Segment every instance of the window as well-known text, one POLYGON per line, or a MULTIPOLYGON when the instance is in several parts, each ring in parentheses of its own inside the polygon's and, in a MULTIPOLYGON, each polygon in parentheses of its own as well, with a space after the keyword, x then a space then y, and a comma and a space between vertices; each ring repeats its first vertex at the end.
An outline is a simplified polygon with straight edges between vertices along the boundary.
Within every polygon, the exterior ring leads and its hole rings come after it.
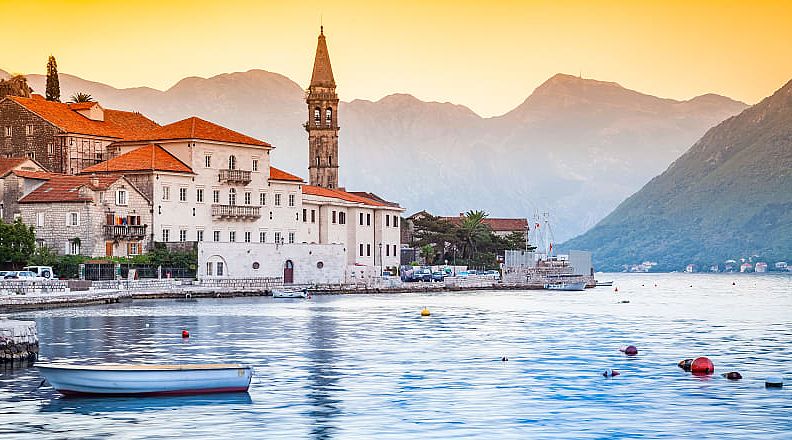
POLYGON ((229 231, 229 242, 235 242, 236 240, 236 232, 234 231, 229 231))
POLYGON ((325 114, 326 118, 325 121, 325 125, 329 127, 330 126, 332 125, 332 110, 331 108, 327 108, 325 114))
POLYGON ((133 242, 128 244, 128 254, 131 255, 137 255, 141 252, 140 251, 139 243, 133 242))
POLYGON ((303 209, 302 212, 302 214, 303 222, 307 222, 307 209, 303 209))
POLYGON ((346 224, 346 213, 344 212, 339 212, 339 224, 346 224))
POLYGON ((359 255, 362 256, 364 255, 364 245, 361 243, 359 246, 359 255))
POLYGON ((390 216, 386 215, 385 217, 386 221, 386 227, 389 226, 390 226, 390 216))
POLYGON ((196 191, 196 201, 199 203, 203 203, 204 199, 204 189, 202 188, 198 188, 196 191))
POLYGON ((36 151, 26 152, 26 156, 31 159, 35 159, 35 152, 36 151))
POLYGON ((223 262, 217 262, 216 266, 217 272, 217 276, 223 276, 224 272, 224 266, 223 262))
POLYGON ((281 233, 279 232, 275 232, 274 236, 276 245, 277 244, 280 244, 281 240, 281 233))
POLYGON ((234 155, 230 155, 228 159, 228 169, 231 170, 235 170, 237 165, 236 158, 234 155))
POLYGON ((362 226, 364 223, 364 215, 365 214, 361 213, 359 215, 359 224, 362 226))
POLYGON ((320 160, 319 156, 316 156, 316 167, 320 167, 320 160))
POLYGON ((281 204, 281 194, 275 194, 275 203, 274 201, 275 206, 280 206, 281 204))
POLYGON ((163 229, 162 232, 162 241, 164 242, 168 242, 169 240, 170 230, 168 229, 163 229))
POLYGON ((332 166, 332 155, 329 155, 328 158, 328 166, 332 166))
POLYGON ((256 172, 257 170, 258 172, 258 167, 259 161, 258 159, 253 159, 252 162, 252 171, 256 172))
POLYGON ((260 231, 259 238, 260 243, 265 243, 266 241, 266 232, 264 231, 260 231))
POLYGON ((207 276, 212 276, 213 274, 213 263, 211 262, 207 262, 206 265, 206 270, 207 276))
POLYGON ((311 223, 315 223, 315 217, 316 211, 312 209, 311 212, 311 223))
POLYGON ((266 193, 261 192, 259 195, 259 201, 261 206, 267 205, 266 204, 266 193))
POLYGON ((392 245, 393 253, 392 255, 394 256, 398 255, 396 253, 396 245, 394 245, 396 244, 392 245))
POLYGON ((251 241, 251 232, 247 231, 244 234, 244 240, 246 243, 250 243, 251 241))
POLYGON ((197 235, 196 237, 197 241, 201 242, 204 241, 204 231, 202 230, 197 230, 197 235))
POLYGON ((390 247, 389 245, 385 245, 386 255, 386 256, 390 256, 390 247))
POLYGON ((336 222, 336 218, 337 214, 335 210, 333 210, 331 215, 332 219, 332 223, 335 224, 336 222))
POLYGON ((12 127, 10 126, 6 126, 5 129, 5 136, 7 137, 11 137, 12 135, 12 127))
POLYGON ((79 255, 81 251, 80 247, 81 243, 80 241, 75 239, 76 240, 71 240, 69 243, 69 253, 72 255, 79 255))
POLYGON ((366 246, 366 255, 369 256, 371 255, 371 246, 372 245, 368 244, 366 246))
POLYGON ((76 212, 72 212, 68 214, 67 225, 75 227, 80 226, 80 217, 79 213, 76 212))
POLYGON ((370 226, 371 222, 371 214, 366 214, 366 222, 367 226, 370 226))
POLYGON ((55 146, 53 142, 49 142, 47 145, 49 155, 55 155, 55 146))
POLYGON ((26 127, 26 135, 29 136, 33 135, 34 133, 34 125, 32 124, 27 124, 26 127))
POLYGON ((170 190, 169 186, 163 186, 162 189, 162 200, 166 201, 170 200, 170 190))
POLYGON ((207 168, 211 168, 212 158, 212 156, 210 155, 205 155, 205 167, 207 168))
POLYGON ((230 188, 229 190, 228 201, 229 205, 235 205, 236 203, 236 189, 234 188, 230 188))
POLYGON ((295 195, 293 194, 289 194, 288 199, 288 206, 293 207, 295 206, 295 195))
POLYGON ((37 221, 36 223, 37 227, 42 227, 44 226, 45 218, 45 214, 44 212, 41 212, 37 213, 37 221))
POLYGON ((123 189, 120 189, 116 191, 116 205, 123 206, 127 205, 127 191, 123 189))
POLYGON ((180 230, 179 233, 179 241, 182 242, 186 242, 187 240, 187 231, 185 230, 180 230))
POLYGON ((251 193, 249 192, 245 192, 244 195, 244 201, 245 205, 250 205, 251 203, 251 193))
POLYGON ((289 232, 288 235, 288 241, 291 245, 292 244, 295 242, 295 233, 293 232, 289 232))
POLYGON ((314 125, 319 126, 321 121, 321 112, 320 108, 315 108, 314 111, 314 125))
POLYGON ((393 216, 393 225, 394 227, 398 227, 398 216, 394 215, 393 216))
POLYGON ((215 242, 219 242, 220 240, 220 231, 213 231, 213 241, 215 242))
POLYGON ((213 190, 213 203, 219 203, 220 201, 220 191, 218 190, 213 190))

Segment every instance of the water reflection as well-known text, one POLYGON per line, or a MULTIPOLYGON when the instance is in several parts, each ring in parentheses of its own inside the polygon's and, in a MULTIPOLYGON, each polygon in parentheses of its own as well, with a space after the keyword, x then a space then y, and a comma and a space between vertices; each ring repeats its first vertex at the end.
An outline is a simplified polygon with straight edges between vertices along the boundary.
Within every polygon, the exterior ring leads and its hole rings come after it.
POLYGON ((310 431, 311 437, 317 439, 331 439, 337 430, 334 419, 340 414, 338 394, 345 390, 337 387, 339 374, 336 370, 337 353, 335 351, 336 345, 335 341, 338 337, 335 320, 328 309, 323 307, 313 307, 308 320, 308 349, 306 353, 308 360, 307 370, 310 387, 306 395, 312 409, 308 411, 308 415, 313 421, 310 431))
POLYGON ((61 412, 86 415, 93 415, 110 412, 131 412, 135 413, 148 411, 169 410, 190 411, 191 407, 210 406, 238 406, 251 405, 253 401, 248 393, 224 393, 211 395, 189 396, 123 398, 118 397, 108 398, 86 397, 75 397, 65 398, 57 396, 53 396, 40 407, 40 412, 61 412))

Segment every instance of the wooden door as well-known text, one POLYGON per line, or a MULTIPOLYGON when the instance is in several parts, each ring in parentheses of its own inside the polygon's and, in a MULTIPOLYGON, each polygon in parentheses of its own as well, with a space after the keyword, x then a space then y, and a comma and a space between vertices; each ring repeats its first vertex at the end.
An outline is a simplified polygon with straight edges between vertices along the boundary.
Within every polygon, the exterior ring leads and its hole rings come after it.
POLYGON ((111 241, 107 241, 106 244, 106 256, 108 257, 112 257, 113 255, 113 242, 111 241))
POLYGON ((292 284, 294 281, 294 269, 292 260, 287 260, 284 266, 283 276, 283 280, 284 284, 292 284))

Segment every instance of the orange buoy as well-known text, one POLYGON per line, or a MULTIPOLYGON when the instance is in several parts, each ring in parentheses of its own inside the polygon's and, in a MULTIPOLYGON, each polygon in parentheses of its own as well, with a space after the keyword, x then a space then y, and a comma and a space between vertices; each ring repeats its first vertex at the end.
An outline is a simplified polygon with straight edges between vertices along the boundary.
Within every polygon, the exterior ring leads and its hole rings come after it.
POLYGON ((181 336, 182 334, 182 338, 189 338, 190 336, 189 332, 187 330, 183 330, 181 336))
POLYGON ((691 364, 691 373, 695 375, 709 375, 713 374, 715 370, 714 365, 711 360, 706 357, 699 357, 694 360, 691 364))

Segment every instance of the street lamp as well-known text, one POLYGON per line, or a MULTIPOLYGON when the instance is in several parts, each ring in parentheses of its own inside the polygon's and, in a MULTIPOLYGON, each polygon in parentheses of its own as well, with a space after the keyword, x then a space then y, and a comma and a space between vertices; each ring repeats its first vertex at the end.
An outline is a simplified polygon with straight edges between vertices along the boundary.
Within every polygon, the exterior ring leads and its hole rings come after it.
POLYGON ((383 275, 383 261, 382 248, 383 244, 380 242, 378 245, 379 249, 380 261, 380 277, 384 276, 383 275))

